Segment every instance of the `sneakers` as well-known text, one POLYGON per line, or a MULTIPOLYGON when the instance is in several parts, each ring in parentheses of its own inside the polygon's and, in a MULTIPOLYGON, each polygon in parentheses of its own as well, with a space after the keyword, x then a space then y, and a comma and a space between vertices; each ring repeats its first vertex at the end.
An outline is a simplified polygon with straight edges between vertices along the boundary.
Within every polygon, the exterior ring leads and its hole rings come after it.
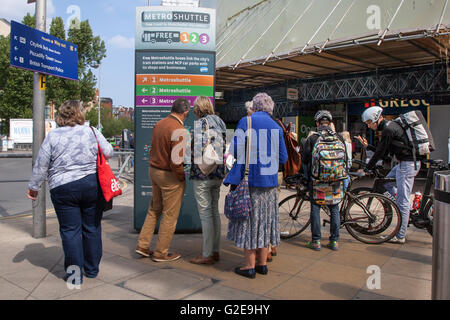
POLYGON ((328 248, 334 251, 338 251, 339 247, 338 249, 338 242, 336 241, 331 241, 325 246, 328 248))
POLYGON ((213 252, 213 257, 214 261, 218 262, 219 260, 220 262, 220 256, 219 252, 213 252))
POLYGON ((181 256, 180 254, 174 253, 169 253, 165 256, 159 257, 153 256, 152 259, 153 261, 158 262, 167 262, 174 261, 180 258, 181 256))
POLYGON ((147 257, 151 257, 149 256, 153 255, 153 252, 148 249, 147 249, 137 246, 135 252, 141 255, 142 256, 147 257))
POLYGON ((306 247, 312 249, 316 251, 320 251, 321 249, 321 244, 319 240, 314 240, 310 242, 308 242, 306 243, 306 247))
POLYGON ((387 241, 390 243, 405 244, 406 240, 406 238, 399 238, 396 236, 394 236, 391 240, 387 241))

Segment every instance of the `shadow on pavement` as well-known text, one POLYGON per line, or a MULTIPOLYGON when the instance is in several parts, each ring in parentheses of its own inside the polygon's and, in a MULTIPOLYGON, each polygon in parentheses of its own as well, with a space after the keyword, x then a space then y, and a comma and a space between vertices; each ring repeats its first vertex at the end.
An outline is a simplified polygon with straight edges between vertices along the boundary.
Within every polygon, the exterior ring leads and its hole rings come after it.
POLYGON ((13 259, 13 263, 19 263, 27 260, 33 265, 42 268, 46 269, 57 277, 61 277, 61 272, 60 272, 63 267, 57 268, 58 263, 63 257, 62 251, 61 247, 56 246, 48 247, 41 243, 34 243, 25 246, 23 250, 16 255, 13 259))

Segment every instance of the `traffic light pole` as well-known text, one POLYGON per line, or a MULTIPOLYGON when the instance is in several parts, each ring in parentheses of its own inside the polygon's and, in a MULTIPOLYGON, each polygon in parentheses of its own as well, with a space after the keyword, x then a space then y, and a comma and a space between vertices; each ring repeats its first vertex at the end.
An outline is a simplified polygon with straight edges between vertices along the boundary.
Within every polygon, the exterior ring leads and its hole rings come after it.
MULTIPOLYGON (((45 75, 34 71, 33 94, 33 150, 32 165, 34 165, 45 136, 45 75)), ((33 201, 33 238, 42 238, 46 237, 46 183, 44 182, 38 194, 37 199, 33 201)), ((46 30, 46 0, 36 0, 36 29, 45 32, 46 30)))

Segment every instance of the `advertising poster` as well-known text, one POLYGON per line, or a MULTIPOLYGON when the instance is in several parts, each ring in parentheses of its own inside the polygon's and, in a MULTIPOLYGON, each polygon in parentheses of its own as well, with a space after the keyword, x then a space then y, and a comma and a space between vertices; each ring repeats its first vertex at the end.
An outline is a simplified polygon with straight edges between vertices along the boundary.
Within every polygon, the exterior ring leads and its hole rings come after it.
MULTIPOLYGON (((215 9, 187 7, 168 7, 152 6, 150 7, 137 7, 136 12, 135 59, 135 158, 136 162, 135 173, 135 212, 134 226, 138 231, 144 223, 152 193, 151 181, 148 176, 149 164, 149 154, 153 129, 156 123, 170 114, 171 107, 174 101, 179 98, 185 98, 189 100, 192 107, 196 98, 201 95, 209 97, 214 103, 215 65, 215 36, 216 16, 215 9)), ((176 229, 177 232, 197 232, 201 230, 201 225, 193 192, 191 181, 187 177, 186 182, 186 190, 176 229)), ((195 117, 192 110, 184 125, 192 133, 195 117)))

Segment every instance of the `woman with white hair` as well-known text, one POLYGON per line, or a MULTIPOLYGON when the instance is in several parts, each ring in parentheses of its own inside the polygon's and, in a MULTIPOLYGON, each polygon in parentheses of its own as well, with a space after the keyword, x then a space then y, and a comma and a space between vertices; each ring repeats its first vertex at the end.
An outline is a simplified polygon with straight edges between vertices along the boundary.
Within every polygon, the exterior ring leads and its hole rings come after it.
MULTIPOLYGON (((282 130, 272 118, 274 103, 271 97, 265 93, 259 93, 253 99, 251 122, 251 136, 248 180, 253 210, 248 220, 230 220, 228 227, 227 239, 234 241, 236 246, 244 249, 245 257, 245 266, 235 268, 235 273, 253 279, 257 273, 264 275, 268 273, 267 264, 268 244, 275 246, 280 245, 280 237, 278 211, 278 198, 277 191, 279 166, 285 164, 288 158, 282 130)), ((224 182, 226 186, 231 185, 232 190, 239 185, 245 174, 246 161, 248 156, 245 146, 247 141, 239 137, 238 131, 242 130, 247 133, 247 117, 240 119, 233 141, 231 150, 237 160, 224 182)))

